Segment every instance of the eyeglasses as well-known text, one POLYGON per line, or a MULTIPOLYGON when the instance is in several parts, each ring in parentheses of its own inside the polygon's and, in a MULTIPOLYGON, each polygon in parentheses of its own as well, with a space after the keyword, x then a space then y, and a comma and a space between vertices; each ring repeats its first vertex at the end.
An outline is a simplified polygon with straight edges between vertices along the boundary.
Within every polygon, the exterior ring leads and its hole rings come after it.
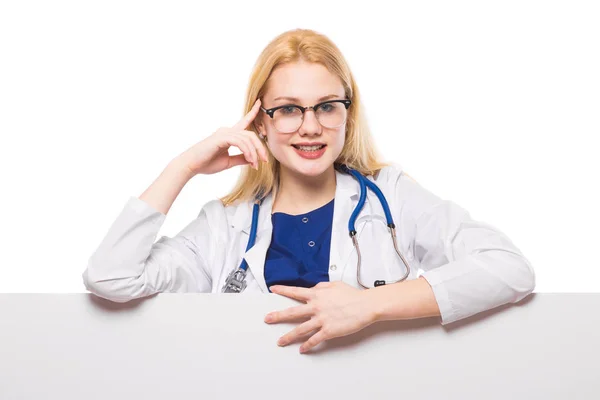
POLYGON ((261 106, 260 109, 270 116, 273 121, 275 128, 282 133, 289 133, 294 132, 299 129, 303 122, 305 112, 310 109, 314 111, 318 121, 324 128, 336 128, 341 126, 345 123, 347 116, 347 109, 351 104, 351 100, 347 99, 342 99, 338 100, 330 100, 308 107, 304 107, 292 104, 284 105, 266 109, 261 106))

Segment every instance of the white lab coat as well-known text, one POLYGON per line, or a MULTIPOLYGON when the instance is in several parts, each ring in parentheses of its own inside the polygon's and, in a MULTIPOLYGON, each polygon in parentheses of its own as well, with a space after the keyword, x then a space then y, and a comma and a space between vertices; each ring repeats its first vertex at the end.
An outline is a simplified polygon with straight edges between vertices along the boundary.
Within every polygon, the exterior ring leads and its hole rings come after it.
MULTIPOLYGON (((94 294, 113 301, 122 302, 160 292, 195 292, 220 293, 226 278, 232 269, 237 268, 244 256, 248 264, 247 287, 241 294, 257 292, 268 293, 263 269, 272 234, 271 214, 272 198, 269 194, 261 205, 255 245, 246 252, 252 217, 252 202, 241 202, 225 208, 218 199, 206 203, 196 218, 174 237, 163 236, 156 242, 156 236, 166 216, 138 198, 131 197, 90 259, 82 276, 85 287, 94 294)), ((517 302, 532 292, 535 286, 535 274, 530 263, 508 237, 490 224, 473 220, 468 212, 453 202, 439 198, 402 172, 402 168, 396 164, 382 169, 376 178, 367 178, 376 183, 387 199, 396 226, 398 246, 412 268, 408 280, 424 276, 431 286, 440 309, 443 325, 510 302, 517 302)), ((362 257, 361 280, 372 286, 375 279, 396 280, 406 272, 401 260, 395 253, 383 210, 375 194, 368 189, 366 203, 355 224, 362 257)), ((348 233, 348 222, 359 197, 359 184, 352 176, 336 171, 336 187, 330 250, 329 281, 341 281, 358 288, 356 274, 357 254, 348 233)))

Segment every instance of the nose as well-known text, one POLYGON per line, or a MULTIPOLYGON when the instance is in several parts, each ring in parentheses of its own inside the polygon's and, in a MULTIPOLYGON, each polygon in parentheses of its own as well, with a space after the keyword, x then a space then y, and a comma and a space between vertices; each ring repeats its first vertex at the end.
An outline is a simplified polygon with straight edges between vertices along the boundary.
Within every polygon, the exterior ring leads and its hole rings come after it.
POLYGON ((316 118, 316 114, 313 109, 309 109, 304 112, 303 121, 298 131, 300 135, 304 136, 307 135, 321 134, 322 127, 316 118))

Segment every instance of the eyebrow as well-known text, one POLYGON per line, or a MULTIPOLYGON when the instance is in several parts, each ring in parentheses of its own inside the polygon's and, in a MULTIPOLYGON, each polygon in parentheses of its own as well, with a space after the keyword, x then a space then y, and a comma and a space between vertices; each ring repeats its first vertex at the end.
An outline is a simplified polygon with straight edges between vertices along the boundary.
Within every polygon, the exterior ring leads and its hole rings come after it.
MULTIPOLYGON (((284 96, 279 96, 281 97, 277 97, 272 101, 283 100, 287 100, 299 102, 299 99, 294 97, 284 96)), ((337 98, 341 96, 335 94, 331 94, 322 97, 318 99, 318 102, 332 98, 337 98)))

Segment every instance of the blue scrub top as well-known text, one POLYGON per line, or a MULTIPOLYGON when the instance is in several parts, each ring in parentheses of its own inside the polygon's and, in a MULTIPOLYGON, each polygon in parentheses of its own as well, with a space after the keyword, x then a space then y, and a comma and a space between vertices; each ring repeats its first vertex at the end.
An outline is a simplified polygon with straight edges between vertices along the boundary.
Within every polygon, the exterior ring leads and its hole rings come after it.
POLYGON ((267 287, 277 284, 289 286, 312 287, 323 281, 329 281, 328 269, 334 204, 334 199, 327 204, 308 213, 296 215, 291 215, 277 211, 271 215, 273 231, 270 247, 267 252, 264 270, 264 275, 267 287))

